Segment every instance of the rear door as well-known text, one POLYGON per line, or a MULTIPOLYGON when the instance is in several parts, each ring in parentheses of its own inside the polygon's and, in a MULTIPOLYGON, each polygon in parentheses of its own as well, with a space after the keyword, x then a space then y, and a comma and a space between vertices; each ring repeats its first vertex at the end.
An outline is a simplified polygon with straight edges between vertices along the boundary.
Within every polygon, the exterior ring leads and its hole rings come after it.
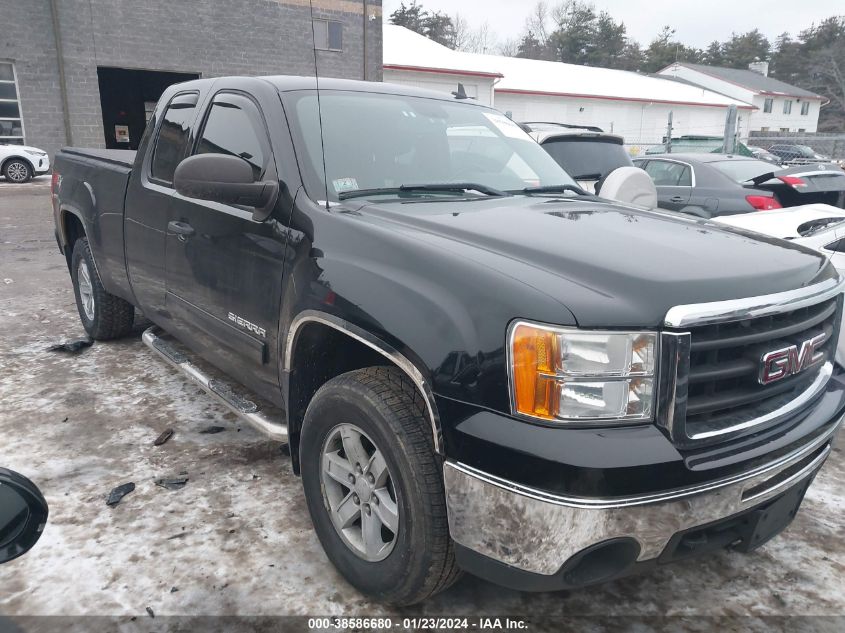
POLYGON ((126 265, 133 293, 139 305, 152 320, 164 326, 169 319, 165 308, 165 236, 173 190, 173 173, 188 149, 190 136, 197 117, 197 105, 200 98, 200 90, 179 91, 169 99, 163 95, 164 108, 152 122, 152 133, 143 139, 138 154, 144 160, 132 171, 125 202, 124 221, 124 232, 126 265))
MULTIPOLYGON (((272 360, 276 349, 286 238, 274 216, 263 222, 253 220, 253 208, 189 198, 175 192, 168 220, 166 239, 166 306, 175 319, 176 334, 208 360, 260 393, 272 393, 278 389, 278 371, 272 360)), ((215 94, 205 112, 192 153, 218 153, 239 156, 252 166, 256 180, 279 179, 265 117, 257 101, 244 92, 223 89, 215 94)))
POLYGON ((652 159, 648 160, 644 168, 654 182, 657 190, 659 207, 670 210, 680 210, 689 204, 692 188, 692 170, 690 166, 684 163, 662 159, 652 159))

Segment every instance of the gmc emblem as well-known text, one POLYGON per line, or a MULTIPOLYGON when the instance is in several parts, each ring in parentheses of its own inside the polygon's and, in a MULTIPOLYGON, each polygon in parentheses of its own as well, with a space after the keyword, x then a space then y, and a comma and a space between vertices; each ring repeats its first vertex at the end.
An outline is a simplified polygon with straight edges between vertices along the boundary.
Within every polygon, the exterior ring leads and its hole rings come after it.
POLYGON ((801 343, 800 349, 796 345, 768 352, 763 355, 761 360, 762 364, 759 377, 760 384, 767 385, 803 371, 819 363, 824 357, 824 353, 817 350, 825 342, 827 335, 823 333, 801 343))

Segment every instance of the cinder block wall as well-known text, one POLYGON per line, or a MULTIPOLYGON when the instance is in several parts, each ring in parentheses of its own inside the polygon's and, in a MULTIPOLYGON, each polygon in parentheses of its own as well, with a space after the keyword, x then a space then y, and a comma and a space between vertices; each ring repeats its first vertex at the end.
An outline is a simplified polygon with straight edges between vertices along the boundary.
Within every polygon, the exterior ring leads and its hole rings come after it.
MULTIPOLYGON (((314 73, 310 6, 307 0, 56 0, 67 86, 69 119, 73 146, 104 147, 103 127, 96 67, 100 66, 195 73, 204 76, 284 74, 310 75, 314 73)), ((17 73, 27 142, 53 153, 66 143, 59 86, 58 66, 49 0, 0 0, 0 15, 3 21, 0 59, 14 62, 17 73)), ((313 0, 314 17, 343 21, 343 52, 317 51, 320 76, 364 79, 363 39, 365 21, 367 30, 367 79, 382 80, 381 0, 313 0)))

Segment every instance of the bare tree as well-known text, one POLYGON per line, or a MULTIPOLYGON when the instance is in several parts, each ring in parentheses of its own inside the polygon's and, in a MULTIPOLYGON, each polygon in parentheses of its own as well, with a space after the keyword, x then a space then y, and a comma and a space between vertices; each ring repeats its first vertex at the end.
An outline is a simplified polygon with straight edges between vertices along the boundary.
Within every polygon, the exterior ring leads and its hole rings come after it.
POLYGON ((532 12, 526 20, 525 27, 526 33, 530 33, 543 47, 548 42, 549 34, 548 28, 549 14, 548 4, 541 0, 534 7, 532 12))
POLYGON ((457 13, 452 17, 453 29, 453 40, 451 48, 458 50, 466 50, 466 47, 470 38, 470 28, 466 19, 461 14, 457 13))
POLYGON ((509 38, 499 43, 496 54, 509 57, 516 57, 519 50, 519 46, 520 42, 519 39, 513 38, 509 38))

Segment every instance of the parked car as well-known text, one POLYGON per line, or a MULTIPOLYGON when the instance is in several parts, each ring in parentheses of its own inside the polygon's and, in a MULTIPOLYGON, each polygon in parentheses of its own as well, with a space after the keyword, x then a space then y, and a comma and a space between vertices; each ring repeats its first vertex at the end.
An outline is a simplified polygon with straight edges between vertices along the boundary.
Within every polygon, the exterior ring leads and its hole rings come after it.
POLYGON ((845 409, 845 384, 832 363, 841 318, 843 281, 820 253, 674 214, 619 205, 586 193, 521 127, 490 107, 438 93, 382 83, 319 79, 300 77, 203 78, 166 89, 135 152, 66 148, 56 156, 52 195, 57 243, 66 259, 82 325, 98 341, 131 333, 136 306, 155 324, 141 337, 151 350, 270 438, 287 443, 315 530, 330 560, 355 588, 380 600, 401 604, 418 602, 451 585, 462 569, 510 587, 539 591, 577 587, 727 547, 747 551, 767 541, 788 526, 827 455, 845 409))
POLYGON ((631 158, 624 146, 624 140, 621 136, 604 133, 601 128, 590 126, 582 126, 558 123, 534 122, 524 122, 519 125, 547 151, 563 169, 577 181, 580 186, 590 193, 596 193, 596 185, 614 170, 620 167, 633 165, 631 158))
MULTIPOLYGON (((747 214, 718 217, 717 222, 793 242, 820 252, 831 261, 841 276, 845 276, 845 211, 822 203, 767 212, 763 214, 747 214)), ((845 367, 845 337, 840 334, 835 358, 839 365, 845 367)))
POLYGON ((782 159, 778 156, 769 152, 762 148, 750 146, 748 148, 750 151, 754 158, 777 165, 782 165, 782 159))
POLYGON ((800 166, 782 169, 763 161, 726 154, 677 154, 673 153, 634 159, 635 165, 644 169, 652 178, 658 191, 658 206, 665 209, 685 212, 704 217, 710 217, 774 209, 813 203, 823 203, 845 208, 845 173, 830 166, 800 166))
POLYGON ((0 171, 7 181, 18 184, 28 182, 33 176, 47 173, 50 169, 50 160, 47 152, 34 147, 10 144, 0 144, 0 171))
POLYGON ((26 553, 34 546, 41 536, 45 527, 49 511, 47 503, 37 486, 23 475, 4 468, 0 468, 0 564, 10 561, 26 553))
MULTIPOLYGON (((686 135, 672 138, 671 153, 724 153, 724 136, 686 135)), ((737 142, 734 153, 732 154, 739 156, 754 157, 752 150, 741 142, 737 142)), ((645 151, 645 155, 650 155, 668 153, 665 138, 663 144, 651 146, 645 151)))
POLYGON ((769 152, 776 155, 781 158, 784 164, 800 164, 824 162, 830 162, 830 157, 816 152, 810 147, 806 145, 788 144, 773 144, 768 149, 769 152))

